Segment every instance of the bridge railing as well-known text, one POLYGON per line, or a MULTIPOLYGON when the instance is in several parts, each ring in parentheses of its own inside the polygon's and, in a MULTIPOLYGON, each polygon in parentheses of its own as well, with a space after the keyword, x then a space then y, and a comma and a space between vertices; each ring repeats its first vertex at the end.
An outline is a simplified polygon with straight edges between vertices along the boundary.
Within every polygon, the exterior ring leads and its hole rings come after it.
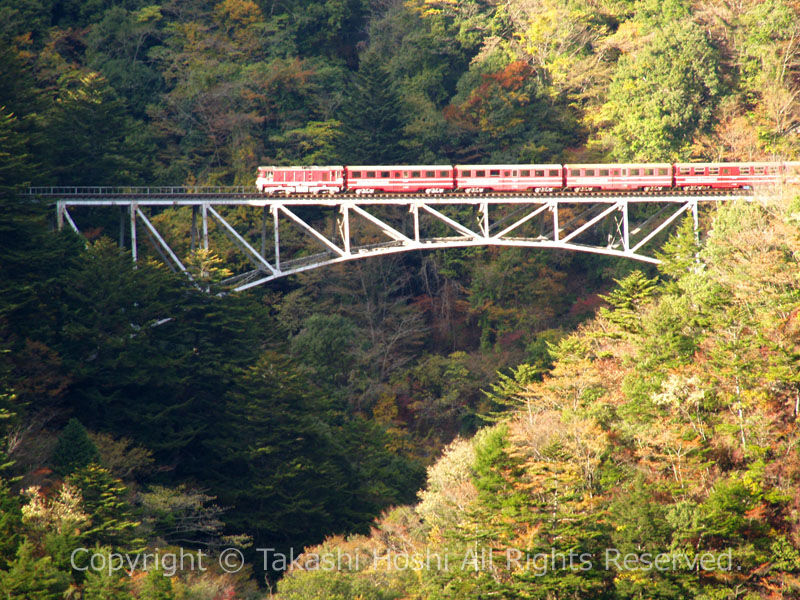
POLYGON ((29 188, 28 194, 42 196, 97 196, 168 195, 216 195, 256 193, 255 186, 38 186, 29 188))

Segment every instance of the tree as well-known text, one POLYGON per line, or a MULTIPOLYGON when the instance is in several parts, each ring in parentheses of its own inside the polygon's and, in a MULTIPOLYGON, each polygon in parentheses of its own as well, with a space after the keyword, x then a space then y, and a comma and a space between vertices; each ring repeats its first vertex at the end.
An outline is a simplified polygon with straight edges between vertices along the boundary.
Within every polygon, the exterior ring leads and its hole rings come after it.
POLYGON ((5 106, 0 106, 0 193, 5 194, 11 191, 14 187, 31 181, 34 170, 31 161, 32 157, 27 151, 26 137, 19 131, 17 116, 7 110, 5 106))
POLYGON ((62 600, 70 582, 68 573, 58 570, 53 564, 52 558, 48 556, 39 558, 34 555, 34 547, 28 540, 20 545, 15 558, 9 565, 8 569, 0 572, 0 594, 7 598, 23 598, 27 600, 62 600))
POLYGON ((368 55, 362 62, 350 88, 349 93, 339 115, 342 125, 338 148, 340 160, 348 164, 401 164, 406 162, 408 156, 406 135, 404 130, 406 126, 405 109, 401 100, 392 86, 388 73, 375 57, 368 55))
POLYGON ((79 420, 73 417, 69 421, 59 437, 57 444, 53 452, 52 461, 56 471, 63 476, 69 475, 81 468, 85 467, 99 459, 97 448, 90 439, 86 430, 79 420))
MULTIPOLYGON (((86 573, 86 577, 83 586, 81 599, 86 600, 132 600, 130 580, 130 575, 124 571, 114 571, 110 569, 89 569, 86 573)), ((111 554, 112 548, 96 546, 91 551, 96 554, 102 554, 105 558, 104 564, 108 565, 113 564, 111 554)))
POLYGON ((641 327, 641 320, 640 309, 654 293, 656 286, 657 278, 649 279, 640 271, 636 270, 622 280, 615 280, 619 287, 606 296, 600 296, 613 306, 613 311, 602 309, 600 314, 630 333, 639 331, 641 327))
POLYGON ((620 59, 608 92, 608 100, 602 112, 610 126, 610 133, 614 140, 613 158, 624 161, 669 161, 688 158, 693 136, 708 126, 720 93, 720 82, 717 57, 703 30, 691 20, 670 21, 656 30, 651 41, 635 53, 625 55, 620 59))
POLYGON ((132 130, 133 125, 123 101, 119 99, 104 77, 98 73, 91 72, 84 74, 72 74, 61 82, 62 90, 50 115, 47 128, 48 142, 48 161, 60 185, 112 185, 129 184, 136 181, 141 168, 137 165, 128 137, 132 130))
POLYGON ((68 483, 76 487, 81 492, 82 506, 92 521, 83 534, 83 539, 88 543, 97 543, 111 546, 115 548, 136 549, 142 540, 135 538, 134 530, 140 523, 134 520, 132 508, 126 497, 127 489, 120 480, 114 478, 108 470, 96 464, 91 464, 75 471, 68 479, 68 483))

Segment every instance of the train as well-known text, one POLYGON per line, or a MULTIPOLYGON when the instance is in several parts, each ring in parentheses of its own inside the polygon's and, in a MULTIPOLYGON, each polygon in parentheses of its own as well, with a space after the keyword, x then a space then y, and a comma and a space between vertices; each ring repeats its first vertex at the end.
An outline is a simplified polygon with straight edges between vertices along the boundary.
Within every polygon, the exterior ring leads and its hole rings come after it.
POLYGON ((350 193, 358 195, 381 193, 411 193, 442 194, 456 191, 471 194, 502 192, 611 191, 661 190, 750 189, 787 183, 800 184, 800 162, 731 162, 727 163, 639 163, 617 164, 509 164, 328 166, 263 166, 258 168, 256 187, 258 191, 267 194, 327 194, 350 193))

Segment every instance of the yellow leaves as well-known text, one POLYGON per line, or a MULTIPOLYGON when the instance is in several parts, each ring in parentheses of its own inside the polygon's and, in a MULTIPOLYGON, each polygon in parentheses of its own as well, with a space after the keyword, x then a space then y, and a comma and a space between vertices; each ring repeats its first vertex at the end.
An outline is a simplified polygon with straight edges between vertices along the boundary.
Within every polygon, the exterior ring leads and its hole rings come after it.
POLYGON ((224 0, 215 6, 214 12, 215 16, 223 23, 229 26, 245 27, 259 22, 263 20, 263 16, 257 4, 249 0, 224 0))
POLYGON ((162 18, 161 7, 158 5, 150 5, 142 8, 134 13, 134 19, 140 23, 145 23, 159 20, 162 18))
POLYGON ((557 411, 546 411, 533 415, 528 419, 518 419, 510 425, 509 440, 512 445, 508 454, 523 460, 524 476, 518 487, 546 501, 549 494, 577 494, 577 499, 572 502, 582 506, 592 502, 596 474, 608 445, 607 434, 591 419, 567 416, 557 411))
POLYGON ((42 533, 53 531, 60 534, 67 533, 74 533, 85 525, 89 523, 91 517, 83 511, 81 493, 76 487, 63 482, 54 498, 46 498, 39 487, 28 487, 23 493, 28 499, 28 503, 21 508, 23 522, 27 524, 31 529, 42 533))
POLYGON ((223 266, 224 260, 211 251, 201 248, 194 251, 185 258, 186 266, 192 276, 201 281, 206 282, 216 282, 231 276, 233 274, 231 270, 223 266))

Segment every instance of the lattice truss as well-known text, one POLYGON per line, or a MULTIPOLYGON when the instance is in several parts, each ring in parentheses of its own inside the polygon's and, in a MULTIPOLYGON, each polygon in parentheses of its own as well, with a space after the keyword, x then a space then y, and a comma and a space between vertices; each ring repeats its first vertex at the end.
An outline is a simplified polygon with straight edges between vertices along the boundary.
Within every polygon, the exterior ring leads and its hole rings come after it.
POLYGON ((656 263, 655 251, 683 216, 690 215, 697 230, 699 203, 734 199, 732 195, 614 195, 505 197, 501 196, 409 196, 274 198, 242 195, 236 198, 208 195, 118 197, 111 194, 101 197, 61 197, 57 203, 58 228, 68 225, 80 233, 79 227, 118 236, 120 245, 130 249, 134 262, 145 253, 157 253, 171 269, 188 273, 186 260, 195 250, 206 249, 222 257, 234 275, 221 283, 238 292, 282 277, 340 262, 405 251, 486 245, 535 247, 590 252, 656 263), (119 214, 118 232, 112 208, 119 214), (100 207, 112 210, 101 217, 100 207))

